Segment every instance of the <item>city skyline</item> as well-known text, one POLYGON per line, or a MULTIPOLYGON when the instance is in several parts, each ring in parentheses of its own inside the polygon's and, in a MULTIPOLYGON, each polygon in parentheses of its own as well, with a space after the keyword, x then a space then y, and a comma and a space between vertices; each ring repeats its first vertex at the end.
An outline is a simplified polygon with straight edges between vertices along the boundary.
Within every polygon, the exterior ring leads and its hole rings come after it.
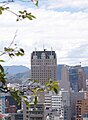
MULTIPOLYGON (((6 65, 24 65, 30 67, 30 62, 31 54, 35 49, 39 50, 43 50, 43 48, 50 51, 52 47, 55 52, 56 50, 57 58, 57 63, 59 64, 76 65, 81 63, 84 66, 88 65, 87 58, 88 50, 87 52, 88 44, 88 38, 87 34, 88 30, 88 1, 86 0, 73 0, 75 1, 69 0, 43 0, 45 1, 39 0, 39 6, 38 8, 30 2, 27 2, 30 0, 13 0, 16 1, 9 4, 8 4, 12 9, 12 10, 17 12, 17 11, 22 9, 26 9, 30 12, 37 17, 32 21, 25 20, 18 22, 16 22, 16 16, 12 15, 11 13, 5 12, 0 17, 0 43, 1 47, 0 52, 4 46, 8 46, 11 42, 14 36, 16 31, 17 31, 17 35, 15 39, 14 43, 18 43, 16 44, 21 47, 25 50, 26 54, 24 57, 20 57, 12 59, 6 58, 8 57, 3 57, 6 61, 7 62, 3 64, 6 65)), ((4 0, 0 0, 1 3, 4 0)))

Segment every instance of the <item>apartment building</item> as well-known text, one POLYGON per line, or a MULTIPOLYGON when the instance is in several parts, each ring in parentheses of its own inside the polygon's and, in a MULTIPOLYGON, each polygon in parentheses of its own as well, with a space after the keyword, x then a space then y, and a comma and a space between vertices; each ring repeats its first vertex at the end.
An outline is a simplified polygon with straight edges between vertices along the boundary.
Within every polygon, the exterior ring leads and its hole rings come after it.
POLYGON ((76 112, 75 108, 76 102, 77 100, 81 100, 84 99, 85 93, 84 91, 77 92, 71 91, 70 94, 70 101, 71 107, 70 105, 71 109, 71 120, 74 120, 75 118, 76 112))
MULTIPOLYGON (((77 100, 76 105, 76 115, 75 120, 88 120, 88 96, 87 97, 85 97, 85 98, 81 100, 77 100)), ((87 96, 88 94, 87 92, 87 96)))
POLYGON ((28 107, 24 102, 23 109, 23 120, 45 120, 45 116, 44 112, 45 108, 44 109, 44 104, 40 103, 39 103, 36 105, 35 106, 32 102, 30 105, 30 107, 28 107))

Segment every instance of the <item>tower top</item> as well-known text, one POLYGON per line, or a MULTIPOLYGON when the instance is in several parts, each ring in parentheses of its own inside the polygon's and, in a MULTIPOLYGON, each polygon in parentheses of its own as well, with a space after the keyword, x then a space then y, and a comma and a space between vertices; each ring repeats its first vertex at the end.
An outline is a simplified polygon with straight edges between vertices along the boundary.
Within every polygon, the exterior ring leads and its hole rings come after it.
POLYGON ((50 55, 52 54, 52 55, 54 59, 56 59, 56 55, 55 51, 52 51, 53 52, 52 53, 51 52, 51 51, 47 51, 46 50, 45 48, 44 51, 33 51, 31 55, 31 59, 33 59, 33 57, 35 54, 36 53, 37 58, 40 59, 41 59, 42 53, 45 53, 45 59, 49 59, 50 57, 50 55))

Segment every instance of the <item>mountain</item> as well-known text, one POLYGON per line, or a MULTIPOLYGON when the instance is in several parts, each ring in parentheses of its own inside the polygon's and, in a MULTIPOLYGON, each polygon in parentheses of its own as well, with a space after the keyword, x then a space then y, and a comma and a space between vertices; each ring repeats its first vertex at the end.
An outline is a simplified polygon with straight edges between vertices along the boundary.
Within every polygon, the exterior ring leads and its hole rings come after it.
POLYGON ((4 69, 6 74, 7 80, 8 78, 7 82, 14 83, 21 83, 25 81, 31 77, 31 71, 28 67, 22 66, 4 66, 4 69))
POLYGON ((13 75, 18 73, 22 73, 26 71, 29 71, 29 68, 21 65, 19 66, 14 65, 12 66, 4 66, 5 73, 7 73, 13 75))

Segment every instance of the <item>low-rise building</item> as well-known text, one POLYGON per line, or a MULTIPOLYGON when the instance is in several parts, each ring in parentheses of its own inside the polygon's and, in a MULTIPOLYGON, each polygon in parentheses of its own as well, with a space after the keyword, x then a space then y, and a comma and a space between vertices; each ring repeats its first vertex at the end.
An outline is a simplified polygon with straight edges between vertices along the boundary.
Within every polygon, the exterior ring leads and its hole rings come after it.
POLYGON ((29 108, 26 104, 27 103, 24 103, 23 108, 24 108, 23 111, 23 120, 45 120, 45 116, 44 112, 45 108, 44 109, 44 104, 39 103, 36 105, 35 105, 32 103, 31 103, 29 108))

